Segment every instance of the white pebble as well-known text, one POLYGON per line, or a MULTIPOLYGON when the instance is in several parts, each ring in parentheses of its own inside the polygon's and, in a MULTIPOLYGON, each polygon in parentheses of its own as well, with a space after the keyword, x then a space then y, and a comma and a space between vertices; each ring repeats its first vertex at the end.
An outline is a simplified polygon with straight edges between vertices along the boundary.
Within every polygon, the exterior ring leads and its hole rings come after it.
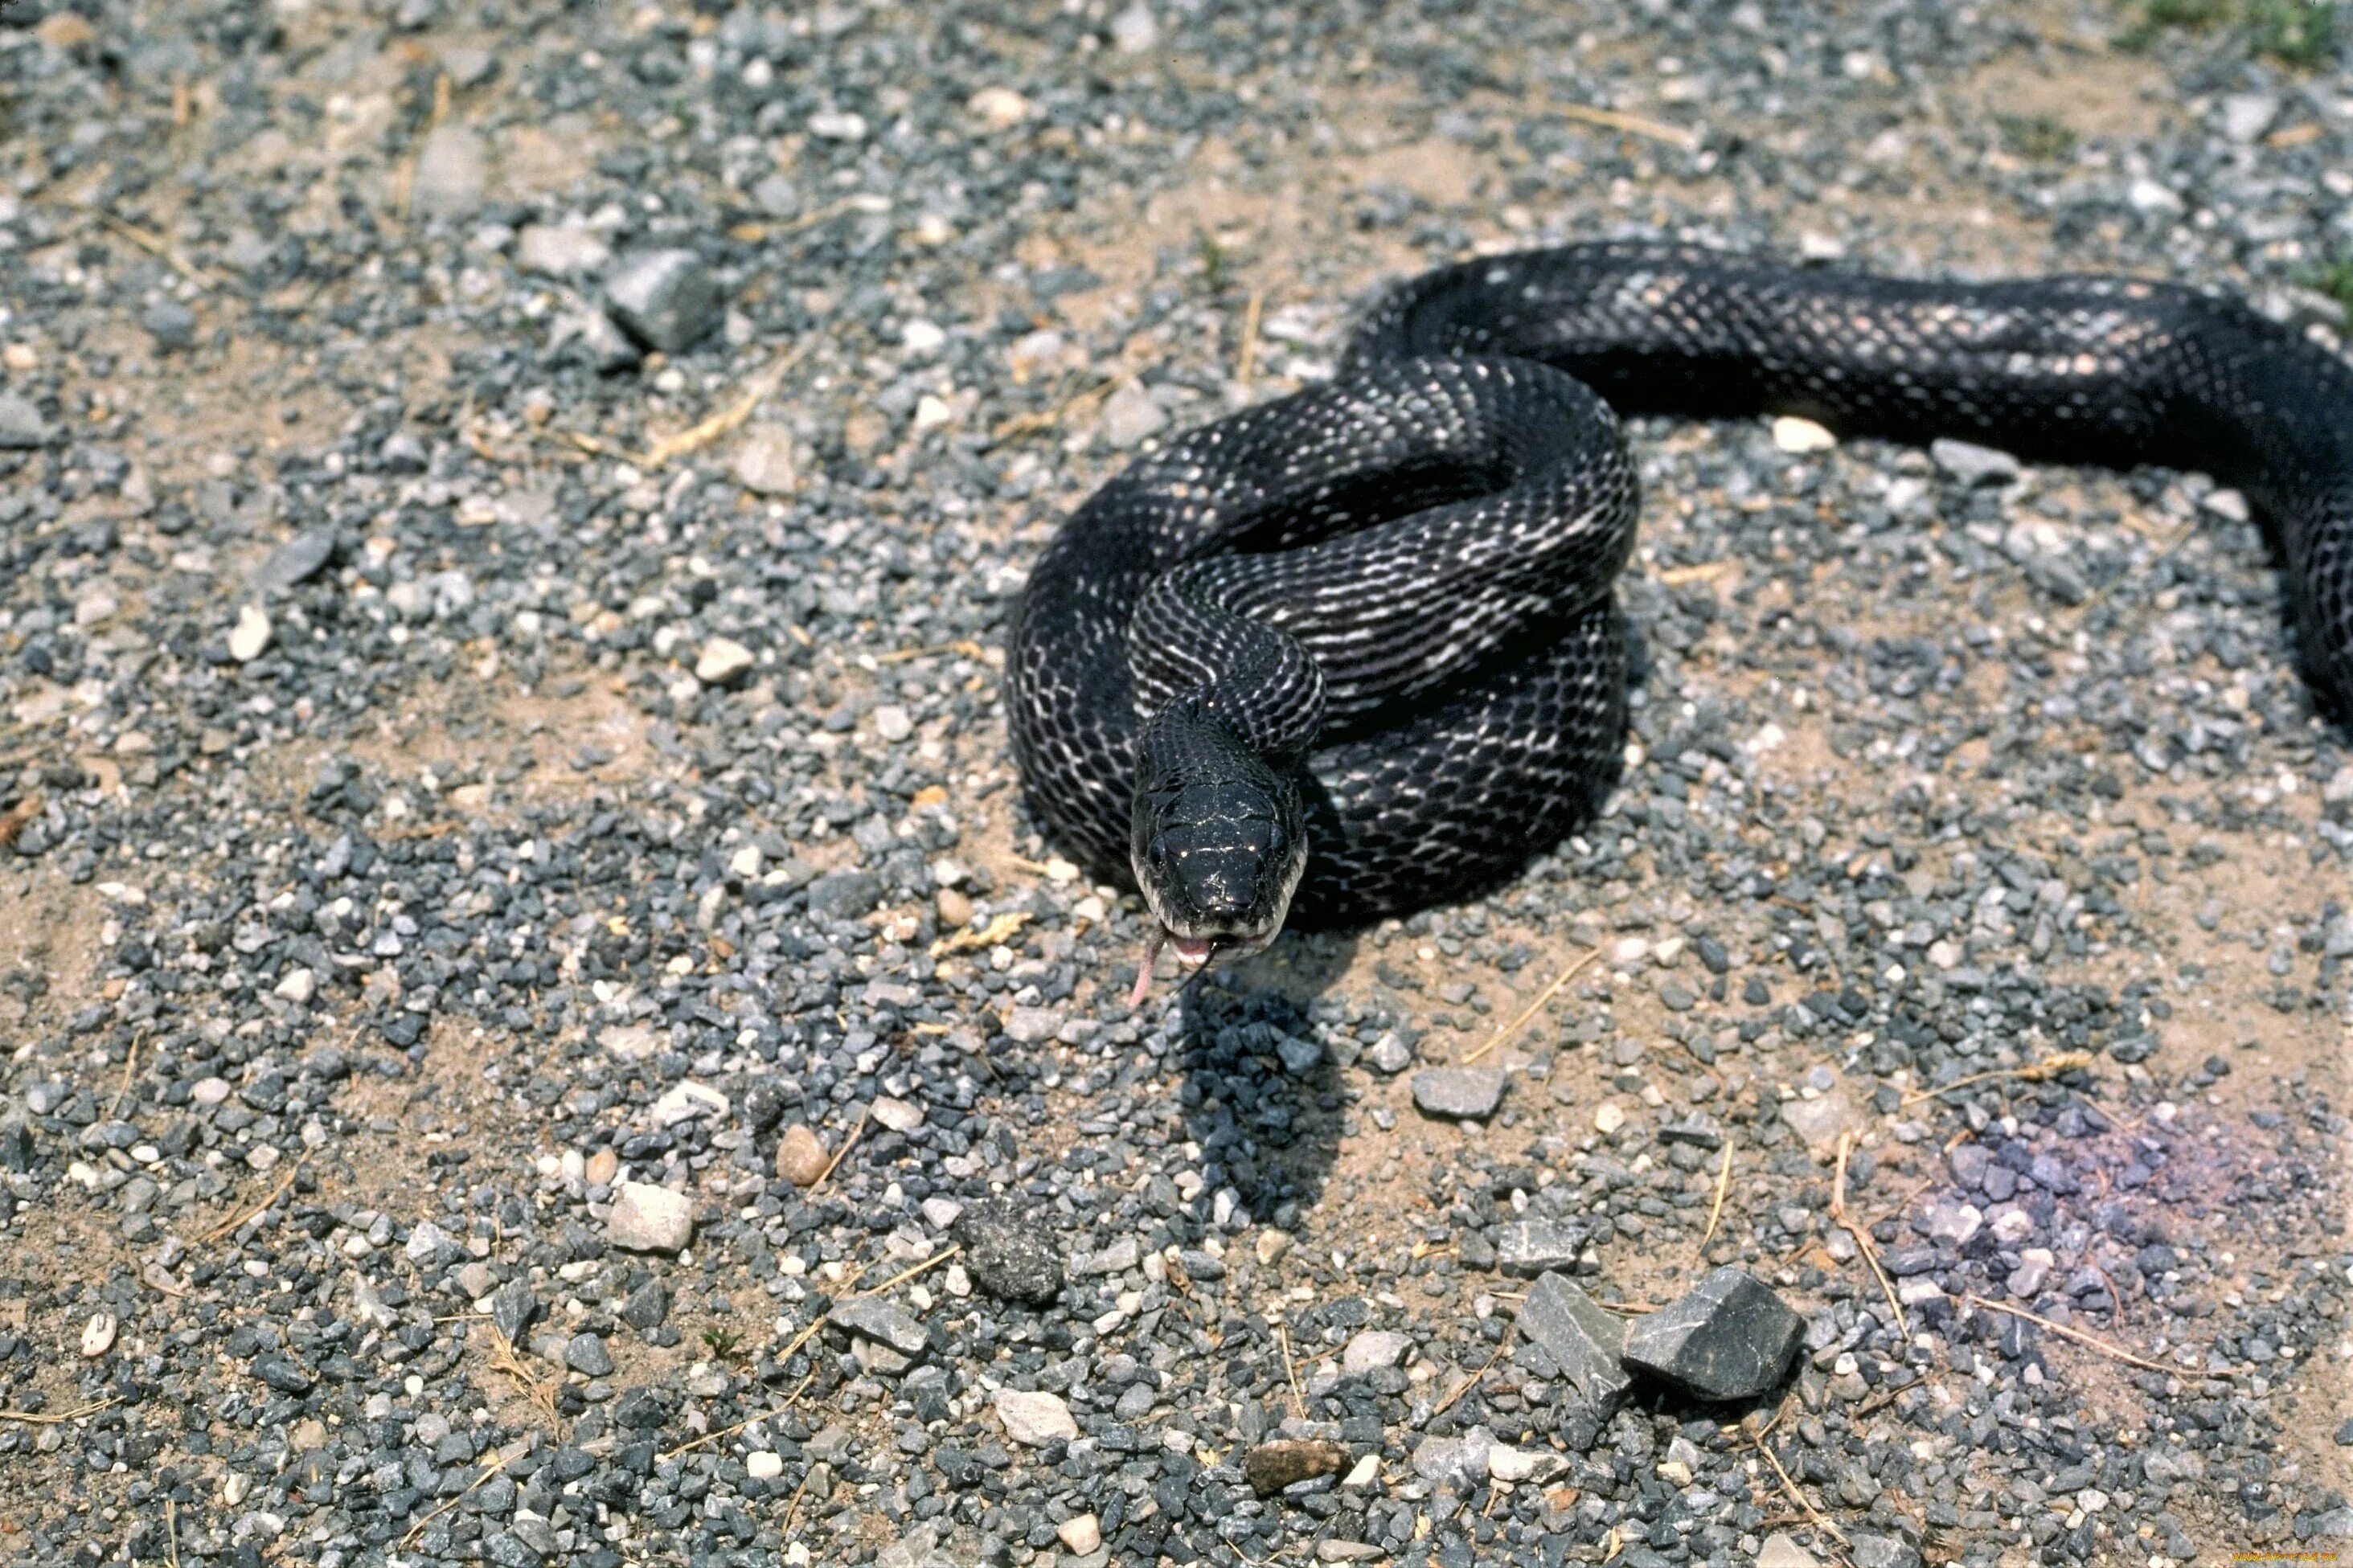
POLYGON ((1774 418, 1770 426, 1773 444, 1781 451, 1793 454, 1811 453, 1830 449, 1837 444, 1836 437, 1828 428, 1814 421, 1798 416, 1786 416, 1774 418))
POLYGON ((240 607, 236 623, 228 636, 228 647, 231 657, 240 663, 248 663, 259 657, 269 645, 273 631, 271 621, 259 605, 249 603, 240 607))

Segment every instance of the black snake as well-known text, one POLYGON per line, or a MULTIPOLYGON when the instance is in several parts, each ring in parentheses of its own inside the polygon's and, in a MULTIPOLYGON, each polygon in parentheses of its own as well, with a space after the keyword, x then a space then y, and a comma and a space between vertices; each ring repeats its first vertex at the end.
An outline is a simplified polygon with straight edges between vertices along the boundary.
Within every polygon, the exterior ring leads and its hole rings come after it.
POLYGON ((2325 710, 2353 716, 2353 372, 2333 353, 2236 300, 2165 283, 2088 276, 1957 284, 1794 268, 1681 246, 1597 243, 1471 261, 1425 274, 1379 301, 1357 330, 1335 379, 1186 432, 1103 486, 1063 526, 1033 570, 1011 631, 1009 728, 1029 803, 1054 839, 1099 873, 1138 884, 1160 926, 1137 994, 1164 938, 1189 968, 1266 944, 1286 919, 1344 924, 1477 890, 1561 840, 1600 803, 1621 767, 1626 647, 1612 584, 1633 543, 1637 487, 1614 410, 1712 417, 1796 413, 1852 436, 1972 438, 2035 459, 2203 470, 2248 494, 2273 533, 2303 671, 2325 710))

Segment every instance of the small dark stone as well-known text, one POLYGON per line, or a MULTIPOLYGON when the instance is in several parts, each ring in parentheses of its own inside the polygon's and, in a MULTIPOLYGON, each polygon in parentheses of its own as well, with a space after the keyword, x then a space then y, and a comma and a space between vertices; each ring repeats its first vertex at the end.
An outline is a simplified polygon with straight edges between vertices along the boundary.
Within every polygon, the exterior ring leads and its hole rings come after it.
POLYGON ((1661 1140, 1669 1143, 1683 1142, 1711 1151, 1720 1148, 1723 1142, 1721 1128, 1704 1113, 1694 1112, 1684 1118, 1666 1120, 1658 1130, 1661 1140))
POLYGON ((1741 1270, 1726 1267, 1711 1271, 1696 1288, 1663 1309, 1635 1321, 1626 1331, 1625 1364, 1661 1378, 1704 1399, 1729 1400, 1755 1397, 1775 1386, 1785 1374, 1804 1334, 1804 1321, 1766 1285, 1741 1270))
POLYGON ((1337 1474, 1349 1464, 1350 1450, 1337 1443, 1322 1440, 1280 1440, 1258 1445, 1244 1455, 1242 1468, 1245 1480, 1261 1497, 1270 1496, 1303 1480, 1337 1474))
POLYGON ((809 884, 807 894, 810 912, 835 918, 853 918, 869 912, 882 894, 881 881, 874 873, 863 870, 846 870, 823 876, 809 884))
POLYGON ((541 1304, 528 1284, 520 1279, 501 1285, 491 1296, 491 1314, 495 1327, 512 1342, 518 1342, 540 1312, 541 1304))
POLYGON ((670 1303, 667 1289, 659 1279, 649 1279, 628 1294, 619 1313, 625 1321, 641 1331, 659 1327, 666 1320, 670 1303))
POLYGON ((259 1361, 253 1368, 254 1374, 272 1390, 290 1394, 299 1394, 308 1392, 314 1381, 311 1373, 290 1360, 273 1356, 259 1361))
POLYGON ((1043 1306, 1054 1300, 1062 1290, 1066 1277, 1063 1258, 1051 1240, 1045 1215, 1008 1197, 971 1203, 955 1222, 955 1236, 964 1249, 960 1260, 974 1283, 992 1297, 1033 1306, 1043 1306))

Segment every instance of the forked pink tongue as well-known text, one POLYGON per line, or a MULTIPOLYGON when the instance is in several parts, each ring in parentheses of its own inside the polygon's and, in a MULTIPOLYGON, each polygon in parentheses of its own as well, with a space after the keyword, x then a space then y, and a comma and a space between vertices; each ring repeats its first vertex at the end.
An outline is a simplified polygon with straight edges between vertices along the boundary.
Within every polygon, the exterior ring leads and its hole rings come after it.
POLYGON ((1141 1006, 1149 992, 1156 962, 1166 941, 1165 929, 1156 926, 1148 937, 1134 984, 1129 998, 1129 1007, 1133 1010, 1141 1006))

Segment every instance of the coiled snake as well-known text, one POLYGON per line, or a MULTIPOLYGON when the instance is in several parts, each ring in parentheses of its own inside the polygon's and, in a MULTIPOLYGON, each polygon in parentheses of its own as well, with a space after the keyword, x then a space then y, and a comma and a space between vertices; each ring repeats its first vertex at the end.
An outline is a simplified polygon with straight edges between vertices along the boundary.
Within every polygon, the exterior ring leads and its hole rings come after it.
POLYGON ((1638 491, 1614 410, 1711 417, 1799 413, 1845 433, 1914 441, 1951 435, 2060 462, 2201 469, 2247 493, 2274 533, 2297 655, 2325 710, 2353 716, 2353 368, 2240 302, 2169 284, 2086 276, 1985 283, 1925 282, 1783 266, 1694 247, 1609 243, 1541 250, 1445 267, 1397 289, 1361 322, 1335 379, 1186 432, 1103 485, 1063 526, 1034 568, 1012 627, 1010 735, 1029 803, 1056 842, 1101 874, 1136 882, 1159 926, 1137 994, 1165 939, 1188 969, 1265 945, 1291 913, 1320 924, 1352 923, 1491 886, 1573 831, 1616 783, 1623 742, 1626 645, 1612 585, 1632 546, 1638 491))

